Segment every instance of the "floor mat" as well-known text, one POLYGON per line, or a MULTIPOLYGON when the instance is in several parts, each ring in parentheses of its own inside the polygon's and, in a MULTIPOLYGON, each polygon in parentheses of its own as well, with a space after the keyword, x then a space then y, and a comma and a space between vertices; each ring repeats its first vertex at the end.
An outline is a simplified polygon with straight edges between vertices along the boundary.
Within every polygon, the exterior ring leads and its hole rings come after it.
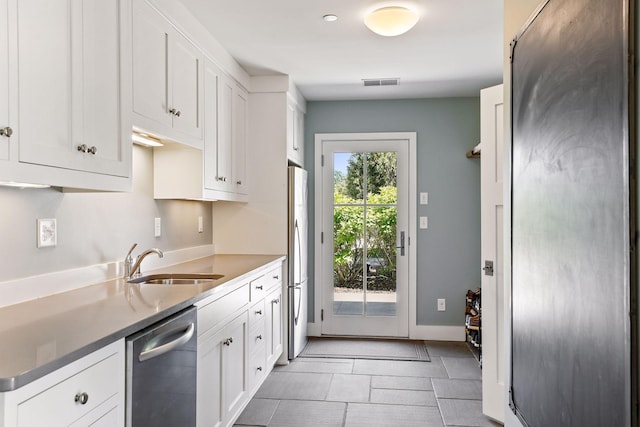
POLYGON ((424 341, 414 340, 365 339, 357 338, 325 338, 309 337, 308 343, 298 357, 319 358, 375 359, 380 360, 430 361, 426 346, 424 341))

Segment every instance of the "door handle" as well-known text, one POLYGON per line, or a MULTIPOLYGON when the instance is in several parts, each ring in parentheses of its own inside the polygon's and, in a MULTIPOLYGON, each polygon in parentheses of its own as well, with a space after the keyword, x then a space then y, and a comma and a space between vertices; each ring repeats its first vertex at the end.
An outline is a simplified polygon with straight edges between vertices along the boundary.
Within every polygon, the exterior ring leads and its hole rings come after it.
MULTIPOLYGON (((139 356, 139 361, 142 362, 160 356, 181 346, 188 342, 194 334, 195 328, 194 323, 191 323, 181 336, 170 342, 141 352, 139 356)), ((175 333, 175 329, 174 331, 169 331, 160 335, 150 343, 152 344, 162 337, 175 333)))
POLYGON ((405 256, 405 233, 406 232, 402 231, 400 233, 400 246, 396 246, 396 249, 400 249, 400 254, 401 256, 405 256))

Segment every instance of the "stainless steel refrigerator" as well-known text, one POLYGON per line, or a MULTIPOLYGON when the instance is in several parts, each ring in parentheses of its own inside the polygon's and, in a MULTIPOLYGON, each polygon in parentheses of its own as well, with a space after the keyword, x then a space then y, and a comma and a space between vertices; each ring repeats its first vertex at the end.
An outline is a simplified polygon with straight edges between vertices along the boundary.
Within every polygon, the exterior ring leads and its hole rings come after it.
POLYGON ((288 359, 295 359, 307 343, 307 303, 308 295, 307 272, 307 239, 308 223, 307 214, 308 184, 307 171, 298 167, 290 166, 289 170, 288 233, 288 285, 287 289, 288 337, 288 359))

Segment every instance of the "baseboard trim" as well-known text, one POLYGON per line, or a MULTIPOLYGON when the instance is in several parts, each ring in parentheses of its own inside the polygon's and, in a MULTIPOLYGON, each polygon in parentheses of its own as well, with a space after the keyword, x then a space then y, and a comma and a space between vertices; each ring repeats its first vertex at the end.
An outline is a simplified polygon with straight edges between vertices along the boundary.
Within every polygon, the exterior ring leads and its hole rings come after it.
MULTIPOLYGON (((123 261, 117 261, 101 264, 49 273, 12 280, 0 282, 0 307, 11 305, 63 292, 114 279, 123 276, 123 261)), ((212 255, 216 252, 213 244, 212 244, 164 252, 164 258, 149 257, 144 260, 142 265, 143 271, 172 265, 212 255)))
POLYGON ((447 326, 425 325, 416 325, 411 327, 410 328, 410 338, 413 339, 425 340, 442 341, 466 341, 464 326, 447 326))

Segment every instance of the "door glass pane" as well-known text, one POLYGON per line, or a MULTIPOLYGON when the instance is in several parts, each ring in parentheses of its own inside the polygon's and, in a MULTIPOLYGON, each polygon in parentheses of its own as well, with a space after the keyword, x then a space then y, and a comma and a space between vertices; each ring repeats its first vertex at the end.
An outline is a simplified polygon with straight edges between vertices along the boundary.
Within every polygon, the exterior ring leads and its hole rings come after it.
POLYGON ((334 295, 333 313, 337 315, 374 316, 395 316, 397 299, 396 292, 396 258, 397 190, 396 186, 397 152, 371 152, 369 153, 334 153, 334 295))

